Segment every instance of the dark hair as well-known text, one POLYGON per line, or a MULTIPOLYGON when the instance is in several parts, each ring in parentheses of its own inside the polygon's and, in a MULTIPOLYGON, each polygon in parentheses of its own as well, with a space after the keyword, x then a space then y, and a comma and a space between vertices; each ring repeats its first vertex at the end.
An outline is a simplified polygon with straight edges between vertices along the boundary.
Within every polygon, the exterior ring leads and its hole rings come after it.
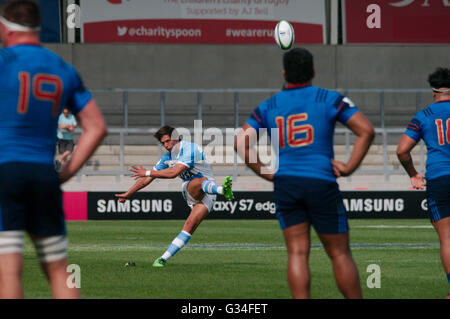
POLYGON ((3 17, 9 21, 25 26, 33 28, 39 27, 41 23, 40 11, 39 6, 36 1, 30 0, 9 0, 2 4, 0 8, 0 12, 3 17))
POLYGON ((290 83, 295 84, 304 83, 310 81, 314 76, 313 56, 310 52, 305 49, 301 48, 294 48, 284 54, 283 59, 283 66, 286 73, 286 81, 290 83))
POLYGON ((168 135, 172 138, 170 139, 177 139, 178 137, 178 135, 176 131, 173 127, 167 125, 162 127, 154 134, 155 139, 156 138, 159 142, 164 135, 168 135), (174 136, 171 135, 173 134, 174 136))
POLYGON ((437 68, 434 72, 429 75, 428 80, 429 83, 432 88, 450 88, 450 69, 446 68, 437 68))

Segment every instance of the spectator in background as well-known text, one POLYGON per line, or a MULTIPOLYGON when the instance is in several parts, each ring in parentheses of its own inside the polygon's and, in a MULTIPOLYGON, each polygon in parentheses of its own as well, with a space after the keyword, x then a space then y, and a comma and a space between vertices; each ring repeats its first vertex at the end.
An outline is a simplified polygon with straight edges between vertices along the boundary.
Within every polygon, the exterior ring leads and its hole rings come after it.
POLYGON ((58 144, 58 152, 60 156, 56 161, 55 165, 57 170, 60 170, 74 150, 74 131, 77 126, 77 122, 74 115, 70 113, 69 108, 64 108, 63 113, 60 114, 58 121, 58 128, 57 132, 58 144))

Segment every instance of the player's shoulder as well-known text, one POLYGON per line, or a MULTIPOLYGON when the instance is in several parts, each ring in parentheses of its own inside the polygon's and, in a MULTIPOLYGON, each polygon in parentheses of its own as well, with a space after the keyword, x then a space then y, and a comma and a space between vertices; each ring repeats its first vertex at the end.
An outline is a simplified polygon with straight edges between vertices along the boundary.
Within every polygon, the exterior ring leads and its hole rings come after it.
POLYGON ((49 49, 41 45, 29 44, 24 44, 22 45, 17 45, 5 48, 1 50, 2 60, 7 62, 20 61, 22 63, 35 65, 41 63, 52 66, 62 71, 66 71, 73 72, 74 68, 71 64, 65 61, 61 56, 49 49))
POLYGON ((67 71, 72 73, 76 71, 73 65, 63 59, 60 55, 53 51, 49 49, 42 46, 38 46, 36 47, 36 51, 35 53, 38 59, 44 60, 47 62, 52 62, 54 66, 60 69, 61 70, 67 71))
POLYGON ((305 94, 308 94, 310 99, 311 99, 316 103, 333 104, 333 105, 337 103, 338 105, 345 97, 345 96, 335 90, 320 87, 312 85, 307 88, 309 90, 305 91, 305 94))
POLYGON ((184 162, 195 162, 200 161, 205 159, 205 154, 201 147, 196 143, 195 142, 181 141, 181 145, 180 152, 178 158, 182 160, 184 162))
POLYGON ((171 159, 171 153, 169 152, 167 152, 160 157, 160 162, 164 162, 171 159))
POLYGON ((181 140, 180 142, 181 144, 181 152, 184 154, 197 152, 201 151, 201 148, 197 143, 188 141, 181 140))
POLYGON ((277 102, 277 97, 283 92, 278 92, 278 93, 264 100, 258 105, 257 110, 262 111, 268 110, 269 109, 276 108, 277 102))
POLYGON ((356 106, 354 102, 346 95, 336 90, 328 89, 318 87, 314 87, 316 88, 315 97, 315 102, 320 103, 324 103, 329 105, 333 105, 336 108, 340 109, 344 106, 351 108, 356 106))
POLYGON ((69 72, 74 73, 76 72, 75 68, 73 65, 66 61, 59 55, 51 50, 47 49, 48 48, 43 48, 45 53, 44 54, 50 58, 51 57, 57 66, 61 69, 63 69, 69 72))
POLYGON ((257 118, 257 120, 261 120, 259 118, 264 112, 272 110, 277 108, 279 104, 283 104, 283 101, 292 97, 288 94, 293 90, 283 87, 280 91, 268 98, 262 101, 258 106, 256 110, 255 109, 256 114, 254 114, 257 118))
POLYGON ((0 65, 3 64, 7 64, 17 60, 17 55, 12 49, 7 47, 8 48, 4 48, 0 49, 0 65))
POLYGON ((334 104, 337 101, 341 101, 348 98, 347 96, 341 93, 336 90, 321 88, 317 88, 319 89, 318 94, 320 96, 325 96, 324 98, 325 102, 334 104), (321 92, 322 90, 322 94, 321 92))
POLYGON ((450 111, 450 100, 445 100, 447 101, 438 101, 431 104, 422 110, 421 112, 424 117, 431 117, 429 116, 439 115, 443 113, 448 114, 450 111))
POLYGON ((430 107, 432 105, 430 105, 420 110, 414 115, 413 119, 420 120, 418 121, 426 119, 428 116, 432 115, 433 112, 430 107))
POLYGON ((413 131, 417 131, 417 132, 421 130, 423 126, 422 124, 424 123, 427 116, 423 108, 423 110, 418 111, 409 122, 407 126, 407 129, 413 131))

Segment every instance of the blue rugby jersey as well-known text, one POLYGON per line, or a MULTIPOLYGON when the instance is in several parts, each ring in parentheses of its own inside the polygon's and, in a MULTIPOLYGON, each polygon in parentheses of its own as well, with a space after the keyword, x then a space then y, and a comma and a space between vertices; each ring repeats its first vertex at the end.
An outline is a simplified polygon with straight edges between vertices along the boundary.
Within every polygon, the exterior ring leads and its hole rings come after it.
POLYGON ((175 147, 177 151, 168 152, 163 155, 159 161, 154 167, 154 170, 160 170, 173 167, 177 164, 181 163, 188 168, 178 176, 184 181, 189 181, 195 178, 200 178, 205 177, 211 181, 215 180, 210 164, 207 159, 204 151, 196 144, 185 141, 181 141, 179 145, 175 147))
POLYGON ((413 118, 408 125, 405 134, 417 142, 423 138, 427 148, 426 173, 425 175, 426 179, 432 179, 446 175, 450 175, 450 100, 433 103, 426 108, 418 112, 413 118))
POLYGON ((0 49, 0 164, 10 162, 30 162, 52 164, 56 146, 56 139, 58 116, 66 105, 74 115, 80 112, 92 98, 91 93, 86 90, 77 72, 70 64, 66 63, 57 55, 39 45, 31 44, 22 44, 0 49))
POLYGON ((261 128, 266 128, 270 137, 272 128, 278 132, 278 141, 279 147, 277 170, 274 176, 300 176, 335 181, 331 160, 334 158, 333 139, 336 120, 345 124, 351 116, 358 111, 352 101, 337 92, 310 85, 291 85, 277 94, 261 103, 253 112, 247 122, 251 126, 258 131, 261 128))

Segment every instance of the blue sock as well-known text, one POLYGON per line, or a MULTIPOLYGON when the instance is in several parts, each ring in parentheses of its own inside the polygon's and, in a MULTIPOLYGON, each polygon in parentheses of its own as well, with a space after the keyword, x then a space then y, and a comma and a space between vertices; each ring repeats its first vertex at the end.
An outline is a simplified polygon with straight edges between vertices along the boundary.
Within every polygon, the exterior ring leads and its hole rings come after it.
POLYGON ((188 233, 185 231, 181 231, 179 235, 173 240, 171 244, 167 250, 161 257, 166 260, 167 260, 174 255, 182 248, 186 245, 192 236, 192 235, 188 233))
POLYGON ((202 182, 201 187, 204 192, 208 194, 223 194, 223 190, 222 186, 220 186, 211 181, 206 180, 202 182))
POLYGON ((447 279, 450 286, 450 274, 447 274, 447 279))

